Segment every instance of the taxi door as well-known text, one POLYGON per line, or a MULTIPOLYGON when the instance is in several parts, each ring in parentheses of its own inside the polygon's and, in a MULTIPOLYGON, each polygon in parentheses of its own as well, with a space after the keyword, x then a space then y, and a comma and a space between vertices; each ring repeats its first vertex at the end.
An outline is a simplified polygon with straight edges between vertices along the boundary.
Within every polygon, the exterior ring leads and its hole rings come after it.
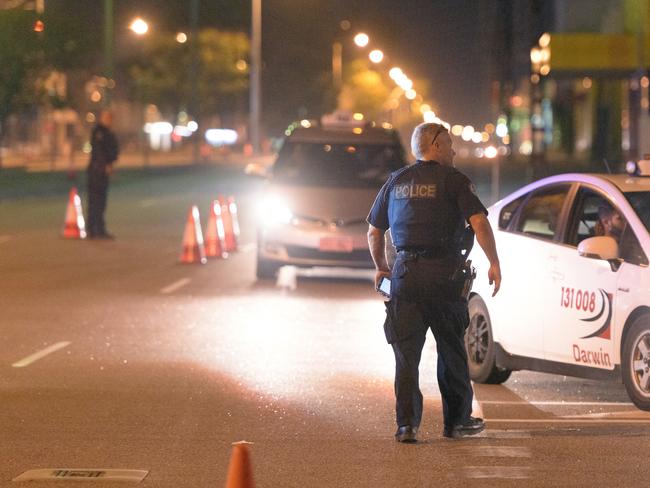
POLYGON ((559 243, 550 255, 548 281, 545 296, 544 333, 545 360, 575 365, 613 370, 615 362, 613 325, 614 319, 614 307, 619 273, 606 261, 578 256, 577 245, 582 240, 598 233, 598 208, 604 204, 612 205, 604 195, 594 188, 581 186, 576 193, 564 232, 559 243))

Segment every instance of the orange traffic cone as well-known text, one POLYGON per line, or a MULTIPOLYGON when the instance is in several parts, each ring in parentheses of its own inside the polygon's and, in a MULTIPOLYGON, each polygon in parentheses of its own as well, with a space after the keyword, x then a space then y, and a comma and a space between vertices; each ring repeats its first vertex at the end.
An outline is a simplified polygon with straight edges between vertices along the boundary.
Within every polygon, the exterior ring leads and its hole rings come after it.
POLYGON ((209 257, 225 258, 229 255, 224 250, 225 245, 224 244, 225 232, 222 217, 221 205, 219 201, 214 200, 211 205, 209 218, 206 231, 205 240, 206 256, 209 257))
POLYGON ((65 238, 74 239, 85 239, 86 237, 85 223, 82 211, 81 200, 77 192, 76 187, 72 187, 69 193, 69 197, 62 236, 65 238))
POLYGON ((226 488, 254 488, 255 484, 253 478, 252 468, 251 464, 250 453, 248 446, 253 444, 245 441, 233 443, 233 450, 229 466, 228 475, 226 483, 226 488))
POLYGON ((199 217, 199 211, 197 206, 192 206, 188 214, 187 222, 185 227, 183 241, 183 247, 179 262, 186 264, 199 263, 204 264, 207 262, 203 238, 199 217))
POLYGON ((222 197, 218 197, 222 208, 222 216, 224 227, 224 243, 226 252, 232 252, 237 251, 238 247, 237 241, 240 231, 237 213, 237 206, 233 196, 227 198, 227 200, 222 197))

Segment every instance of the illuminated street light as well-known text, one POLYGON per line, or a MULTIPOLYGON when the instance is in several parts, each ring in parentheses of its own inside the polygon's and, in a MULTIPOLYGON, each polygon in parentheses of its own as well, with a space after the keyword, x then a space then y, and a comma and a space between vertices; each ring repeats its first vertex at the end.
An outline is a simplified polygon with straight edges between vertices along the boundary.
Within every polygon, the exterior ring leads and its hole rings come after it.
POLYGON ((389 70, 389 77, 395 81, 401 76, 403 75, 403 71, 398 67, 394 67, 389 70))
POLYGON ((183 32, 179 32, 176 36, 176 40, 177 42, 182 44, 186 42, 187 42, 188 37, 186 36, 188 35, 183 32))
POLYGON ((409 89, 405 91, 405 97, 410 100, 414 100, 417 96, 417 92, 413 89, 409 89))
POLYGON ((141 36, 147 33, 149 29, 148 23, 139 17, 133 20, 128 28, 131 30, 137 35, 141 36))
POLYGON ((367 34, 363 33, 358 33, 354 38, 354 40, 355 44, 359 47, 365 47, 367 46, 369 42, 369 38, 367 34))
POLYGON ((383 60, 384 56, 383 52, 381 50, 375 49, 369 53, 369 57, 370 61, 376 64, 381 62, 383 60))

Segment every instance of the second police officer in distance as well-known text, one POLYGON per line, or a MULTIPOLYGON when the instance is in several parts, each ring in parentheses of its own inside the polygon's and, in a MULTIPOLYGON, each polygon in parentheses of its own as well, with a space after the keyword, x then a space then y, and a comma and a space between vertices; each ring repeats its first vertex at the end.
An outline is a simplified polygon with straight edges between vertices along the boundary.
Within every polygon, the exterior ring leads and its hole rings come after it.
POLYGON ((384 327, 387 340, 393 347, 396 363, 395 383, 397 432, 394 437, 401 442, 415 442, 421 419, 423 399, 419 387, 419 363, 427 329, 431 328, 437 344, 438 360, 438 379, 442 400, 445 437, 457 438, 477 434, 484 429, 483 420, 471 417, 473 395, 468 370, 464 336, 469 320, 466 298, 462 294, 462 284, 452 279, 466 258, 461 255, 466 221, 470 224, 481 247, 490 261, 488 276, 496 294, 500 286, 501 274, 493 233, 486 217, 487 211, 477 196, 473 185, 467 177, 454 168, 453 161, 455 154, 449 132, 440 124, 424 123, 415 128, 410 145, 418 162, 393 173, 378 194, 368 217, 369 229, 368 234, 369 246, 376 268, 375 287, 383 277, 391 277, 391 300, 386 304, 387 316, 384 327), (388 267, 384 247, 384 232, 389 229, 398 254, 391 273, 388 267))

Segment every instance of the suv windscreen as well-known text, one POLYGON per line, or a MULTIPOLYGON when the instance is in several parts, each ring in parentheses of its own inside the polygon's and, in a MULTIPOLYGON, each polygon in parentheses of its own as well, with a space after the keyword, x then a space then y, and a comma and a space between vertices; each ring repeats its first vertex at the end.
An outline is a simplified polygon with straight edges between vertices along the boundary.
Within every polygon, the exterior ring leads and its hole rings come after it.
POLYGON ((362 143, 346 144, 332 144, 308 142, 294 142, 288 139, 281 149, 273 169, 273 176, 276 181, 289 184, 298 184, 315 186, 379 187, 386 181, 390 173, 405 165, 403 150, 399 144, 366 144, 362 143))
POLYGON ((650 232, 650 192, 646 191, 642 192, 630 192, 623 194, 636 212, 648 231, 650 232))

